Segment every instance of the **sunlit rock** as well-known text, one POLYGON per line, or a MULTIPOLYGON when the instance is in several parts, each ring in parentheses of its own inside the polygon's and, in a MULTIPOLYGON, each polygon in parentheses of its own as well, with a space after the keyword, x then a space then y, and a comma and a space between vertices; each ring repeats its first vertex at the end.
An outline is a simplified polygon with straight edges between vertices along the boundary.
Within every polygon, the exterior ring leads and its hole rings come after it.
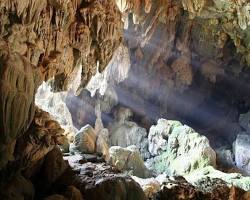
POLYGON ((122 148, 118 146, 112 146, 109 150, 110 157, 109 162, 109 163, 117 169, 121 171, 125 171, 130 174, 133 175, 143 178, 149 177, 150 176, 150 172, 149 171, 145 166, 143 161, 138 150, 137 150, 136 146, 130 146, 126 148, 122 148))
POLYGON ((80 129, 76 134, 74 138, 74 141, 70 148, 71 153, 72 152, 77 151, 83 153, 95 153, 96 151, 96 141, 97 137, 95 131, 90 125, 86 125, 86 126, 80 129))
POLYGON ((91 93, 93 97, 98 89, 101 95, 104 95, 108 87, 112 87, 115 83, 119 83, 123 81, 123 80, 127 78, 130 67, 130 59, 129 52, 128 48, 124 45, 120 45, 114 53, 114 54, 111 60, 108 64, 106 68, 103 72, 99 72, 99 63, 97 63, 97 71, 96 73, 91 79, 86 87, 91 93))
POLYGON ((104 156, 105 160, 108 160, 109 158, 109 134, 108 129, 103 129, 97 133, 96 148, 96 152, 102 154, 104 156))
POLYGON ((57 120, 64 129, 67 129, 74 134, 76 130, 74 128, 72 118, 68 108, 65 102, 65 99, 67 94, 66 92, 54 93, 51 90, 51 88, 49 84, 44 82, 38 89, 37 93, 36 94, 36 100, 35 98, 36 105, 47 112, 49 112, 55 120, 57 120))
POLYGON ((134 176, 132 176, 133 179, 138 183, 139 183, 143 190, 145 194, 148 199, 154 199, 156 197, 156 193, 160 191, 161 187, 161 183, 156 179, 158 178, 152 178, 144 179, 134 176))
POLYGON ((122 107, 117 110, 115 118, 115 122, 108 127, 110 135, 110 145, 113 146, 127 147, 133 145, 137 146, 143 159, 145 159, 149 157, 147 136, 147 132, 145 128, 139 127, 136 123, 129 120, 129 119, 133 114, 131 110, 127 108, 122 107))
POLYGON ((248 174, 250 174, 250 135, 244 134, 239 134, 236 139, 235 143, 234 144, 235 159, 236 165, 237 167, 242 170, 248 174))
POLYGON ((152 170, 159 174, 165 172, 171 175, 183 175, 195 170, 201 168, 211 165, 216 167, 216 154, 214 150, 210 147, 208 139, 204 136, 199 135, 199 134, 189 127, 178 122, 174 121, 168 121, 158 120, 160 124, 164 122, 166 124, 157 127, 161 127, 166 131, 160 131, 166 134, 165 138, 167 142, 166 146, 166 150, 161 152, 160 154, 154 157, 147 160, 146 165, 152 170))
POLYGON ((152 156, 155 156, 160 154, 167 150, 167 143, 168 135, 170 131, 171 127, 168 123, 168 121, 164 119, 159 119, 157 125, 154 125, 150 128, 148 136, 149 146, 149 151, 152 156))
MULTIPOLYGON (((193 173, 188 174, 184 176, 187 181, 193 185, 197 187, 201 186, 202 184, 201 185, 202 181, 204 184, 210 182, 205 179, 209 179, 215 182, 219 180, 220 180, 224 181, 230 188, 233 184, 236 187, 246 191, 249 191, 250 189, 250 177, 248 176, 243 176, 242 174, 238 173, 225 173, 215 169, 213 167, 209 166, 207 167, 201 168, 192 172, 193 173)), ((203 188, 206 188, 206 185, 204 185, 203 188)))

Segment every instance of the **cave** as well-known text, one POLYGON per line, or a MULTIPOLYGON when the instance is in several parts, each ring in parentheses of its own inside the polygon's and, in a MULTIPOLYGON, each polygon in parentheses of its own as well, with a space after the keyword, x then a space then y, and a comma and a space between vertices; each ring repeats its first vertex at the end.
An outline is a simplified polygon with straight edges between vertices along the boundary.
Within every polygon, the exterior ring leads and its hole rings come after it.
POLYGON ((250 5, 249 0, 5 0, 0 0, 0 200, 204 200, 250 200, 250 5))

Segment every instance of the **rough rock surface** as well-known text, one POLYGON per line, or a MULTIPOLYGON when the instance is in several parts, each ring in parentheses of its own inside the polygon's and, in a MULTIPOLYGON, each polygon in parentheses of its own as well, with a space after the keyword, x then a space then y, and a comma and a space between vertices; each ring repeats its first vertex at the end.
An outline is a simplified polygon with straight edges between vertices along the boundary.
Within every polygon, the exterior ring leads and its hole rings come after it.
MULTIPOLYGON (((160 132, 163 132, 165 137, 166 143, 166 150, 161 153, 153 158, 147 160, 146 165, 150 168, 148 169, 154 170, 157 174, 165 172, 169 173, 171 175, 183 175, 199 168, 202 168, 211 165, 216 167, 216 154, 214 150, 210 147, 208 139, 204 136, 199 135, 199 134, 189 127, 180 123, 175 121, 159 120, 160 126, 164 129, 160 132), (161 126, 164 121, 165 125, 161 126)), ((160 136, 154 135, 158 138, 160 136)), ((164 140, 162 137, 160 141, 164 140)), ((153 140, 151 137, 151 141, 153 140)))
MULTIPOLYGON (((219 181, 222 181, 226 183, 229 187, 234 186, 241 189, 246 191, 250 191, 250 177, 248 176, 243 176, 242 174, 238 173, 225 173, 215 169, 213 167, 209 166, 208 167, 202 168, 195 171, 189 174, 184 176, 187 181, 196 187, 202 189, 206 189, 206 184, 210 184, 210 185, 219 181)), ((213 185, 216 187, 216 184, 213 185)))
POLYGON ((29 129, 21 138, 17 141, 15 151, 15 158, 13 162, 17 164, 21 168, 29 167, 34 164, 41 159, 48 153, 58 145, 62 144, 64 140, 65 136, 63 135, 64 131, 60 126, 58 122, 54 121, 50 115, 46 112, 38 108, 36 108, 35 116, 29 129))
POLYGON ((62 175, 69 166, 67 162, 63 160, 63 158, 62 153, 58 147, 56 147, 45 156, 44 159, 43 164, 39 172, 39 177, 36 184, 37 189, 39 189, 39 193, 41 194, 45 193, 49 190, 53 183, 55 183, 58 178, 62 175))
POLYGON ((157 125, 154 125, 150 128, 148 136, 149 144, 149 151, 152 156, 154 156, 158 155, 167 150, 167 140, 169 132, 171 127, 165 119, 159 119, 157 123, 157 125))
POLYGON ((231 168, 236 167, 234 159, 234 154, 231 148, 227 147, 223 146, 225 147, 221 147, 217 149, 215 149, 216 153, 216 162, 219 168, 220 167, 226 169, 227 169, 231 168))
POLYGON ((72 118, 68 108, 67 107, 65 101, 67 93, 66 92, 62 92, 54 93, 51 91, 52 89, 48 83, 43 82, 43 83, 38 89, 35 98, 35 102, 37 106, 45 111, 50 113, 50 114, 54 119, 54 120, 58 121, 61 126, 65 131, 65 133, 64 133, 67 137, 69 141, 72 141, 72 137, 74 136, 77 131, 73 124, 72 118))
POLYGON ((213 178, 215 179, 209 179, 201 181, 198 185, 194 186, 186 181, 184 177, 169 177, 164 175, 160 175, 155 178, 146 179, 142 179, 137 177, 133 177, 134 180, 140 184, 143 189, 145 194, 148 199, 157 200, 163 200, 167 199, 180 200, 190 199, 195 200, 226 200, 244 200, 248 198, 249 193, 243 190, 233 186, 229 186, 223 181, 219 179, 213 178))
POLYGON ((136 146, 130 146, 126 148, 124 148, 117 146, 112 146, 109 150, 110 160, 109 158, 109 163, 117 169, 121 171, 128 172, 129 174, 143 178, 146 178, 150 176, 150 171, 145 167, 144 162, 141 157, 139 152, 136 146))
POLYGON ((81 152, 82 153, 95 153, 96 151, 96 144, 97 136, 94 129, 89 125, 87 125, 81 129, 77 132, 75 136, 74 141, 71 147, 70 146, 72 152, 77 151, 81 152))
POLYGON ((116 146, 127 147, 133 145, 137 146, 143 159, 145 159, 149 157, 147 136, 147 132, 145 128, 139 127, 136 123, 129 120, 129 119, 132 115, 132 111, 129 109, 124 107, 120 107, 116 113, 115 120, 115 122, 113 123, 108 127, 110 135, 110 145, 112 146, 116 146))
POLYGON ((249 175, 250 173, 250 135, 246 134, 239 134, 236 139, 236 140, 234 144, 235 159, 236 165, 237 167, 245 172, 249 175))
POLYGON ((0 130, 1 134, 0 151, 0 168, 6 165, 12 158, 8 156, 10 151, 12 151, 16 138, 24 134, 27 130, 34 116, 34 99, 36 91, 41 82, 55 78, 52 84, 54 91, 67 90, 69 83, 74 79, 75 72, 80 64, 82 67, 80 88, 84 87, 90 79, 97 71, 97 63, 99 67, 98 70, 103 71, 111 59, 115 50, 120 46, 122 35, 122 30, 123 24, 121 20, 121 15, 114 1, 93 0, 89 1, 85 0, 64 1, 36 0, 15 1, 4 0, 0 2, 0 70, 0 91, 1 95, 0 104, 0 130))
POLYGON ((70 164, 73 168, 73 172, 71 169, 67 170, 64 174, 58 181, 55 185, 54 189, 59 188, 65 188, 69 186, 74 186, 79 189, 82 194, 84 199, 89 200, 115 200, 113 199, 122 200, 147 200, 142 190, 139 185, 134 180, 129 177, 125 175, 119 174, 115 169, 108 165, 103 163, 97 164, 91 163, 79 164, 79 160, 75 159, 71 159, 70 156, 68 159, 70 164))

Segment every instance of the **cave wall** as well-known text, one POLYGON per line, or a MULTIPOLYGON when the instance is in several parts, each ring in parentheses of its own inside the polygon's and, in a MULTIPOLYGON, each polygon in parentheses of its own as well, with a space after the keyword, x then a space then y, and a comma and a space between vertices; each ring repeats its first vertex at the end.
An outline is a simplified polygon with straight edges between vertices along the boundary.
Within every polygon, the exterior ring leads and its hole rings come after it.
POLYGON ((84 87, 90 79, 97 71, 102 72, 112 57, 113 53, 121 43, 122 39, 122 30, 123 24, 121 20, 121 14, 113 1, 95 0, 72 0, 74 1, 62 0, 51 1, 49 0, 27 0, 23 1, 15 0, 1 0, 0 5, 0 97, 0 169, 5 166, 7 162, 14 159, 13 154, 15 147, 16 140, 24 134, 29 127, 34 116, 35 111, 34 96, 39 85, 44 81, 48 81, 52 79, 51 84, 54 91, 67 90, 69 84, 74 79, 75 71, 79 69, 80 64, 82 68, 81 75, 81 81, 78 90, 84 87))

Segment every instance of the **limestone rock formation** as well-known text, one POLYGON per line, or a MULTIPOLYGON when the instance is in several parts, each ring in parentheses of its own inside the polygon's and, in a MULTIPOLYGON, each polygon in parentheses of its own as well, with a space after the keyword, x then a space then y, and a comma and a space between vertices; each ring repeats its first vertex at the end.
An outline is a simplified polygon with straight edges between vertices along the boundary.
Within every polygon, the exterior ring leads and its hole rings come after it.
POLYGON ((62 153, 58 147, 56 147, 45 156, 44 159, 42 167, 40 170, 40 177, 41 177, 37 182, 37 187, 40 188, 41 186, 39 193, 45 193, 49 190, 53 183, 55 183, 58 178, 62 175, 69 166, 67 162, 63 159, 62 153))
POLYGON ((103 129, 101 130, 97 133, 96 148, 96 152, 102 154, 104 156, 105 160, 108 160, 109 158, 109 133, 107 129, 103 129))
POLYGON ((73 144, 72 143, 71 152, 78 151, 82 153, 95 153, 96 151, 96 144, 97 136, 94 129, 89 125, 87 125, 81 129, 76 133, 73 144))
POLYGON ((60 126, 58 122, 54 121, 48 113, 38 108, 36 108, 35 116, 29 129, 22 137, 17 140, 15 151, 15 156, 14 163, 23 168, 31 166, 40 160, 58 145, 62 144, 64 140, 65 136, 63 135, 64 131, 60 126))
POLYGON ((72 136, 76 133, 76 129, 74 127, 71 115, 67 106, 65 102, 66 96, 66 92, 62 92, 54 93, 53 94, 52 89, 48 83, 43 82, 43 83, 38 89, 35 98, 35 102, 37 106, 45 111, 50 113, 54 120, 58 121, 61 126, 65 131, 65 135, 67 136, 69 140, 72 140, 72 136))
MULTIPOLYGON (((180 123, 175 121, 159 120, 157 126, 164 129, 159 132, 164 134, 166 142, 166 150, 157 156, 147 160, 146 164, 151 170, 155 170, 156 173, 160 173, 165 172, 172 175, 183 175, 199 168, 202 168, 209 165, 216 166, 216 154, 214 150, 210 147, 208 139, 204 136, 199 135, 199 134, 189 127, 180 123), (165 125, 161 125, 164 121, 165 125)), ((154 135, 158 138, 160 136, 154 135)), ((160 141, 164 140, 162 137, 160 141)), ((151 142, 153 139, 151 137, 151 142)))
POLYGON ((122 35, 122 30, 123 24, 121 20, 121 15, 114 1, 90 0, 92 1, 57 1, 43 0, 39 1, 33 0, 17 1, 4 0, 0 2, 0 50, 0 89, 1 97, 0 130, 1 134, 0 153, 0 168, 4 167, 7 163, 13 159, 8 152, 12 152, 17 138, 26 132, 34 116, 34 99, 36 91, 42 81, 47 81, 54 78, 52 85, 54 90, 58 91, 67 89, 78 66, 82 65, 80 88, 85 86, 90 79, 97 71, 97 63, 99 63, 99 71, 103 71, 111 59, 115 50, 120 46, 122 35))
POLYGON ((149 151, 152 156, 155 156, 160 154, 165 151, 166 151, 167 147, 167 141, 169 130, 171 127, 168 123, 168 121, 164 119, 159 119, 157 123, 157 125, 151 127, 149 131, 148 137, 149 143, 149 151))
POLYGON ((0 89, 1 97, 0 104, 1 102, 0 125, 1 138, 0 147, 0 169, 5 165, 6 165, 8 161, 12 160, 10 154, 14 147, 15 146, 16 138, 23 134, 27 129, 31 123, 33 119, 35 110, 34 97, 37 86, 39 82, 39 76, 36 76, 38 73, 28 61, 27 59, 16 53, 11 53, 11 51, 8 51, 8 46, 2 41, 1 44, 1 51, 6 51, 8 52, 1 52, 0 55, 1 64, 0 69, 0 89))
POLYGON ((110 145, 112 146, 116 146, 127 147, 133 145, 137 146, 143 159, 145 159, 149 157, 148 147, 148 143, 146 138, 147 136, 147 132, 145 128, 140 127, 135 123, 129 120, 133 113, 130 109, 124 107, 120 107, 116 113, 115 120, 115 122, 109 126, 110 138, 110 145))
POLYGON ((221 147, 215 150, 216 152, 216 161, 217 165, 223 168, 230 168, 235 167, 234 156, 234 155, 231 149, 227 147, 221 147))
POLYGON ((242 170, 248 174, 250 174, 250 154, 249 150, 250 142, 250 136, 247 134, 239 134, 236 139, 235 143, 234 144, 235 159, 236 165, 237 167, 242 170))
POLYGON ((117 169, 121 171, 127 171, 129 174, 143 178, 146 178, 150 176, 150 171, 146 168, 142 159, 140 156, 139 152, 136 147, 137 146, 130 146, 126 148, 122 148, 118 146, 112 146, 109 150, 110 158, 109 163, 117 169))
POLYGON ((216 183, 221 182, 221 181, 225 183, 230 187, 233 186, 245 191, 249 191, 250 189, 250 177, 248 176, 243 176, 242 174, 238 173, 225 173, 215 169, 213 167, 210 166, 196 170, 191 173, 184 176, 186 180, 197 188, 199 188, 202 190, 211 189, 212 185, 212 188, 216 188, 216 183), (207 185, 208 183, 210 186, 208 188, 207 185))

